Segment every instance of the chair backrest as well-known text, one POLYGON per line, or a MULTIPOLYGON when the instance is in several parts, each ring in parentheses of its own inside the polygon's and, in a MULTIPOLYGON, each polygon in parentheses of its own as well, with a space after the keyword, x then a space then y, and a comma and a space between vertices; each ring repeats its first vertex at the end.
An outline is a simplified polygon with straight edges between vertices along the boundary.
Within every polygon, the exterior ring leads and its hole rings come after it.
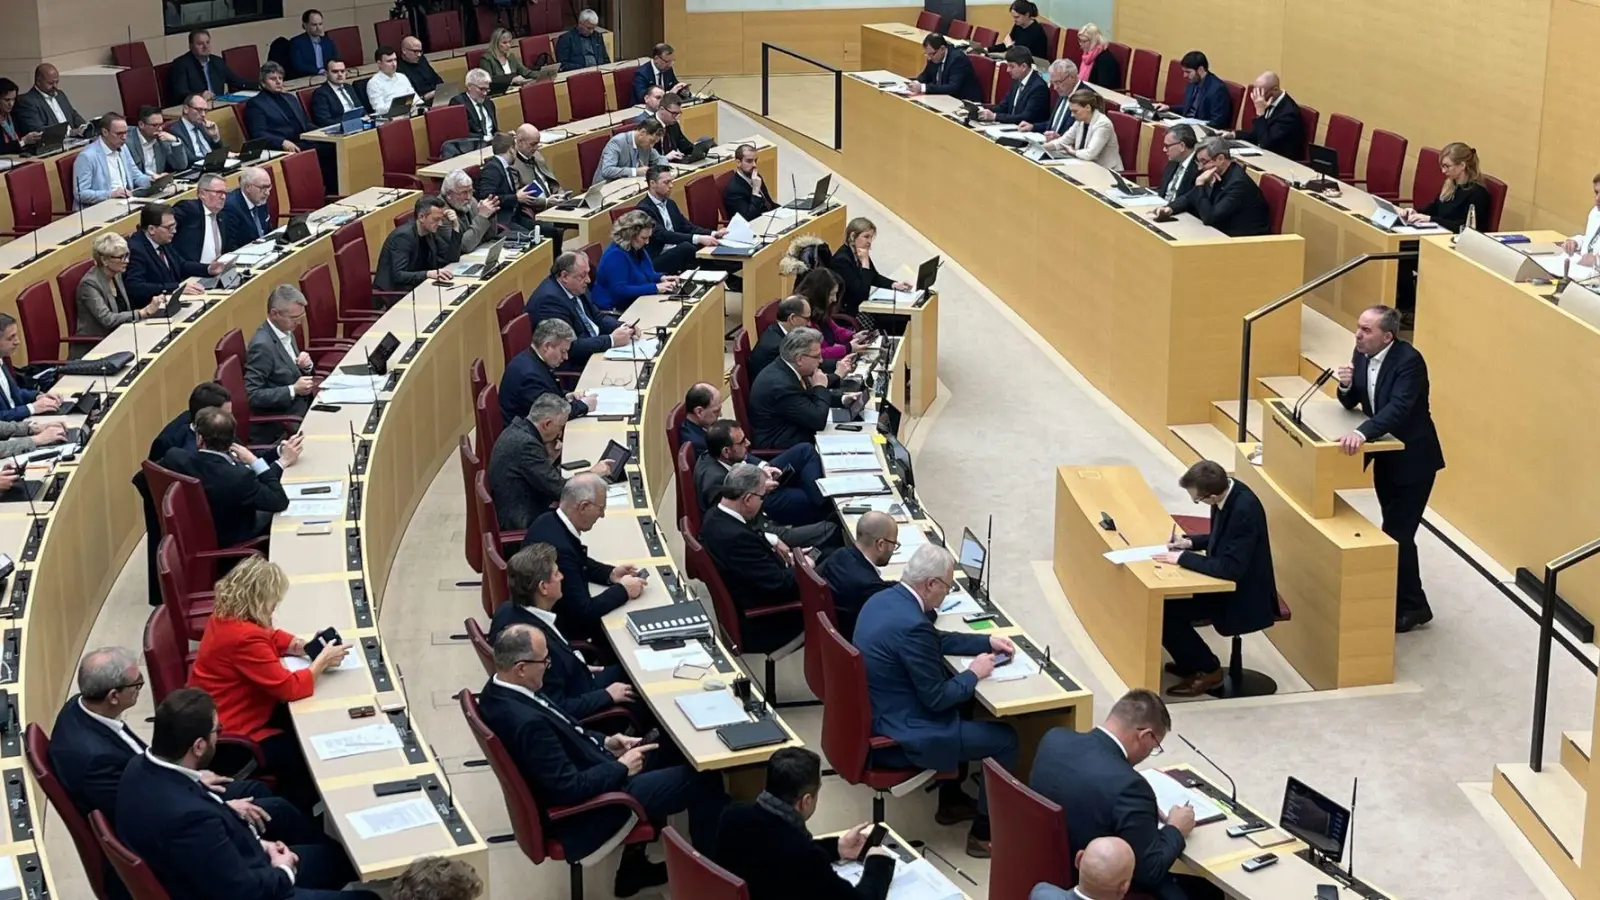
POLYGON ((615 69, 612 73, 612 82, 615 94, 615 107, 620 110, 626 109, 633 105, 632 96, 635 73, 640 66, 630 65, 615 69))
POLYGON ((982 99, 986 102, 993 102, 995 75, 997 67, 993 61, 985 56, 974 54, 968 57, 974 70, 974 75, 977 81, 982 99))
MULTIPOLYGON (((1106 51, 1116 60, 1118 67, 1118 77, 1120 81, 1119 87, 1126 87, 1130 74, 1132 48, 1128 45, 1117 42, 1107 42, 1106 51)), ((1087 73, 1083 73, 1086 78, 1087 73)))
POLYGON ((116 73, 116 80, 124 114, 130 121, 137 122, 137 112, 142 106, 149 105, 161 107, 160 91, 157 86, 155 71, 148 63, 142 66, 122 70, 116 73))
POLYGON ((1224 83, 1229 97, 1230 105, 1229 122, 1240 122, 1238 128, 1248 128, 1250 123, 1242 121, 1244 115, 1248 115, 1252 122, 1254 117, 1254 104, 1244 104, 1245 87, 1240 83, 1224 79, 1224 83), (1248 113, 1243 112, 1247 107, 1248 113))
POLYGON ((362 220, 358 218, 344 224, 335 231, 331 239, 333 251, 337 251, 353 241, 360 239, 364 242, 365 236, 364 225, 362 220))
MULTIPOLYGON (((341 60, 351 67, 366 61, 367 58, 358 26, 351 25, 327 29, 325 35, 334 45, 341 60)), ((398 51, 399 46, 398 42, 390 46, 398 51)))
POLYGON ((723 199, 726 195, 727 187, 736 173, 733 169, 714 176, 716 188, 716 199, 719 218, 719 222, 726 223, 729 219, 723 203, 723 199))
POLYGON ((933 32, 937 32, 940 24, 940 14, 926 9, 919 12, 915 23, 915 27, 924 31, 933 32))
POLYGON ((1128 177, 1133 177, 1137 172, 1137 154, 1139 138, 1140 122, 1134 117, 1116 110, 1107 109, 1106 115, 1110 118, 1117 139, 1123 174, 1128 177))
MULTIPOLYGON (((1370 139, 1366 169, 1366 190, 1373 195, 1392 201, 1398 200, 1401 180, 1408 140, 1399 134, 1383 129, 1374 129, 1370 139)), ((1330 120, 1329 139, 1331 145, 1334 121, 1330 120)))
POLYGON ((469 134, 465 105, 447 105, 432 108, 424 115, 430 159, 440 160, 443 145, 446 141, 464 138, 469 134))
POLYGON ((142 40, 134 42, 115 45, 110 48, 116 66, 132 68, 137 67, 149 67, 153 64, 146 45, 142 40))
POLYGON ((74 166, 77 153, 73 152, 57 156, 54 161, 63 198, 63 206, 59 212, 71 211, 74 207, 75 195, 74 166))
MULTIPOLYGON (((508 565, 499 548, 499 543, 496 537, 497 523, 486 523, 486 529, 481 539, 483 548, 484 567, 483 565, 481 599, 487 613, 492 621, 494 610, 509 599, 508 565)), ((480 478, 487 477, 480 472, 480 478)), ((485 481, 485 493, 487 488, 485 481)))
POLYGON ((1281 233, 1284 215, 1288 199, 1289 185, 1283 178, 1270 173, 1262 174, 1260 188, 1268 208, 1270 229, 1272 235, 1281 233))
POLYGON ((717 188, 716 180, 712 177, 699 177, 689 181, 685 188, 687 215, 691 222, 704 228, 715 230, 718 226, 721 213, 721 195, 717 188))
POLYGON ((359 310, 373 310, 372 278, 366 241, 363 233, 334 252, 335 267, 339 283, 339 310, 345 314, 359 310))
POLYGON ((307 117, 311 117, 311 100, 318 86, 310 86, 293 91, 307 117))
POLYGON ((481 457, 474 451, 471 438, 467 435, 460 435, 458 447, 458 455, 463 477, 463 497, 466 507, 466 518, 464 554, 472 570, 478 573, 482 572, 482 528, 477 516, 477 505, 473 494, 475 477, 482 469, 481 457))
POLYGON ((577 149, 582 187, 587 188, 593 185, 597 169, 606 144, 610 137, 609 133, 603 133, 582 139, 578 142, 577 149))
POLYGON ((18 320, 22 331, 30 364, 62 361, 61 352, 62 345, 60 323, 57 317, 57 304, 48 282, 41 281, 28 284, 17 297, 18 320))
POLYGON ((77 309, 76 296, 78 285, 93 265, 93 259, 89 258, 71 265, 61 271, 56 278, 58 295, 61 299, 68 335, 77 334, 77 309))
POLYGON ((552 43, 548 34, 534 34, 521 40, 519 48, 524 65, 534 69, 542 55, 546 58, 547 63, 554 61, 552 43))
POLYGON ((1187 85, 1180 59, 1173 59, 1168 62, 1165 84, 1164 83, 1162 102, 1170 106, 1176 107, 1182 104, 1184 95, 1187 85))
POLYGON ((747 408, 748 398, 751 385, 747 367, 736 362, 730 373, 729 385, 730 389, 730 397, 733 404, 735 417, 746 434, 754 434, 747 408))
POLYGON ((1011 88, 1013 81, 1008 69, 1003 65, 996 65, 994 79, 988 91, 985 101, 989 103, 999 103, 1006 97, 1011 88))
POLYGON ((489 384, 484 360, 480 357, 474 359, 469 365, 469 397, 476 398, 480 391, 489 384))
POLYGON ((774 299, 766 302, 757 310, 754 319, 757 335, 764 334, 768 328, 777 321, 779 299, 774 299))
POLYGON ((1413 176, 1411 202, 1418 207, 1425 206, 1439 196, 1444 180, 1443 174, 1440 170, 1440 155, 1438 149, 1425 146, 1420 148, 1413 176))
MULTIPOLYGON (((152 610, 145 627, 143 637, 143 653, 149 678, 153 702, 159 705, 170 693, 186 684, 191 666, 186 635, 181 637, 173 626, 173 617, 167 608, 152 610)), ((171 538, 172 550, 164 551, 163 547, 169 539, 163 538, 158 544, 158 560, 162 552, 167 552, 167 567, 170 572, 174 562, 181 565, 181 561, 173 559, 177 546, 176 538, 171 538)))
MULTIPOLYGON (((481 390, 474 402, 474 411, 476 434, 476 450, 481 466, 485 471, 491 460, 493 448, 505 426, 498 400, 498 387, 491 382, 481 390)), ((479 527, 488 528, 497 524, 486 521, 481 523, 479 527)))
POLYGON ((246 346, 241 329, 233 328, 224 333, 214 346, 214 362, 219 366, 230 357, 239 357, 242 361, 246 356, 246 346))
POLYGON ((500 333, 504 360, 508 363, 519 353, 531 347, 532 328, 531 319, 525 312, 513 318, 512 321, 502 327, 500 333))
POLYGON ((299 288, 306 299, 305 324, 310 339, 314 342, 331 340, 337 338, 339 325, 337 302, 330 267, 325 263, 320 263, 303 272, 298 279, 299 288))
POLYGON ((243 375, 242 356, 230 356, 218 365, 215 374, 215 380, 221 382, 233 398, 237 398, 233 405, 233 412, 236 422, 236 435, 239 443, 248 443, 250 433, 251 415, 243 375), (246 402, 236 402, 242 399, 246 402))
POLYGON ((826 673, 820 750, 847 784, 858 784, 863 782, 868 764, 868 750, 871 733, 871 709, 864 661, 861 655, 822 614, 818 613, 817 627, 822 631, 822 661, 826 673))
MULTIPOLYGON (((185 641, 193 635, 188 619, 188 587, 186 582, 190 574, 185 571, 182 546, 175 534, 166 534, 157 544, 157 576, 162 598, 162 608, 153 613, 165 621, 163 627, 173 642, 185 641)), ((162 697, 186 683, 188 673, 186 657, 172 652, 163 652, 154 657, 157 666, 150 667, 150 656, 146 659, 153 695, 159 693, 162 697)), ((147 621, 147 640, 151 637, 147 621)), ((164 635, 156 634, 154 638, 158 640, 164 635)))
POLYGON ((492 677, 496 671, 494 664, 492 647, 482 627, 475 617, 467 617, 464 621, 464 629, 481 665, 488 676, 492 677))
POLYGON ((43 162, 29 162, 6 171, 4 181, 9 197, 14 233, 24 235, 51 222, 53 205, 49 189, 48 172, 43 162))
POLYGON ((1156 99, 1162 55, 1152 50, 1139 48, 1133 50, 1127 78, 1129 93, 1152 100, 1156 99))
POLYGON ((825 696, 825 669, 821 650, 826 640, 821 628, 821 622, 825 621, 837 626, 836 609, 829 584, 816 570, 807 554, 795 554, 799 602, 802 608, 804 635, 804 673, 808 688, 819 700, 825 696))
POLYGON ((1167 130, 1166 126, 1155 123, 1152 127, 1150 142, 1147 152, 1146 173, 1147 184, 1153 189, 1158 189, 1168 161, 1163 145, 1167 130))
POLYGON ((526 304, 521 291, 512 291, 497 301, 496 308, 497 326, 503 328, 518 316, 523 315, 526 304))
POLYGON ((560 119, 555 90, 554 81, 542 81, 521 86, 519 96, 524 120, 542 129, 551 128, 558 124, 560 119))
POLYGON ((579 252, 583 252, 589 259, 591 272, 597 271, 600 259, 604 250, 604 246, 599 240, 585 245, 579 248, 579 252))
POLYGON ((953 19, 950 23, 947 33, 949 37, 964 40, 969 39, 972 34, 972 25, 964 20, 958 19, 953 19))
POLYGON ((538 803, 521 774, 516 763, 497 736, 490 730, 479 714, 476 696, 470 691, 463 690, 457 695, 463 715, 473 736, 499 781, 517 843, 529 860, 537 865, 546 859, 546 845, 538 803))
POLYGON ((382 165, 384 173, 410 176, 414 176, 418 168, 415 149, 412 126, 408 119, 395 119, 378 127, 377 134, 382 165))
POLYGON ((669 888, 672 896, 700 900, 749 900, 749 893, 745 882, 696 851, 674 828, 669 826, 663 832, 663 843, 669 888))
POLYGON ((608 212, 610 220, 613 224, 624 215, 635 210, 634 208, 623 205, 618 205, 611 208, 608 212))
POLYGON ((1046 50, 1045 59, 1053 62, 1060 54, 1060 44, 1061 28, 1057 25, 1041 17, 1036 19, 1045 34, 1046 40, 1046 50))
MULTIPOLYGON (((1301 109, 1304 138, 1301 162, 1307 162, 1310 158, 1310 147, 1315 144, 1318 125, 1320 121, 1320 112, 1312 107, 1302 104, 1301 109)), ((1354 154, 1347 161, 1341 156, 1339 177, 1343 179, 1348 178, 1353 179, 1354 169, 1354 154)))
POLYGON ((688 412, 684 402, 680 400, 669 410, 668 420, 665 427, 665 433, 668 448, 675 452, 682 441, 680 437, 680 429, 687 416, 688 412))
POLYGON ((373 26, 376 44, 398 49, 405 37, 413 34, 409 17, 400 17, 375 22, 373 26))
POLYGON ((685 543, 685 565, 687 574, 705 584, 713 602, 713 610, 728 644, 737 654, 742 646, 742 631, 738 610, 712 558, 697 539, 697 535, 689 532, 690 525, 686 518, 680 517, 679 527, 685 543))
POLYGON ((171 900, 169 895, 143 860, 126 847, 119 839, 103 814, 96 809, 89 816, 90 827, 111 865, 133 900, 171 900))
POLYGON ((604 77, 597 71, 584 71, 569 77, 566 82, 569 98, 570 115, 572 120, 579 120, 604 114, 606 110, 606 93, 604 77))
POLYGON ((679 517, 692 534, 698 535, 702 524, 702 515, 699 504, 699 499, 693 475, 695 460, 695 448, 688 442, 680 443, 674 453, 674 460, 676 472, 675 485, 679 517))
POLYGON ((994 29, 982 26, 973 26, 972 31, 971 40, 983 47, 990 47, 999 43, 999 33, 994 29))
POLYGON ((445 11, 428 14, 425 18, 424 27, 427 38, 427 48, 429 52, 458 49, 463 46, 463 38, 460 13, 457 9, 452 8, 445 11))
MULTIPOLYGON (((252 43, 238 46, 223 50, 222 55, 225 66, 231 71, 247 79, 259 72, 261 63, 258 45, 252 43)), ((181 102, 183 98, 176 98, 177 102, 181 102)))
MULTIPOLYGON (((1355 177, 1355 168, 1360 146, 1360 139, 1365 126, 1362 121, 1353 117, 1337 113, 1330 116, 1323 144, 1338 153, 1340 168, 1340 180, 1353 181, 1355 177)), ((1368 173, 1370 177, 1372 167, 1369 156, 1368 173)), ((1377 132, 1374 131, 1373 142, 1377 142, 1377 132)), ((1374 147, 1369 153, 1376 152, 1374 147)))
POLYGON ((748 334, 741 325, 735 332, 733 342, 733 358, 736 365, 748 367, 748 360, 753 348, 750 342, 748 334))
MULTIPOLYGON (((203 487, 197 478, 168 469, 149 459, 141 461, 140 465, 152 498, 158 503, 162 502, 170 489, 175 487, 187 493, 187 503, 200 503, 200 508, 191 510, 201 526, 212 527, 208 502, 205 498, 203 487)), ((164 528, 160 533, 165 534, 164 528)))
POLYGON ((229 104, 233 112, 235 120, 241 132, 242 137, 246 140, 252 139, 246 116, 246 102, 241 101, 229 104))
MULTIPOLYGON (((1076 65, 1081 65, 1082 49, 1079 43, 1079 29, 1069 27, 1064 30, 1064 35, 1061 44, 1061 58, 1070 60, 1076 65)), ((1080 76, 1087 74, 1080 72, 1080 76)))
POLYGON ((1489 221, 1485 223, 1478 223, 1480 232, 1492 232, 1500 230, 1500 224, 1508 189, 1507 183, 1493 175, 1483 174, 1484 185, 1490 196, 1490 204, 1489 221))
POLYGON ((291 214, 318 210, 327 203, 326 191, 316 150, 307 149, 289 155, 282 160, 283 176, 287 189, 291 214))
POLYGON ((107 895, 104 880, 104 854, 88 822, 73 803, 65 788, 56 776, 49 762, 50 739, 37 723, 30 722, 26 725, 23 748, 26 761, 36 781, 68 830, 74 843, 95 897, 99 900, 106 900, 107 895))
MULTIPOLYGON (((487 48, 469 49, 466 54, 466 65, 469 70, 481 67, 481 62, 486 52, 487 48)), ((480 16, 486 11, 487 7, 476 7, 480 16)), ((494 14, 492 10, 487 10, 492 22, 494 14)))
POLYGON ((993 858, 991 862, 988 896, 993 900, 1026 900, 1035 885, 1043 882, 1066 888, 1074 883, 1073 861, 1067 838, 1066 821, 1062 808, 1027 787, 990 757, 983 761, 983 777, 991 812, 992 831, 996 833, 993 858), (998 834, 1005 834, 1002 848, 998 834))

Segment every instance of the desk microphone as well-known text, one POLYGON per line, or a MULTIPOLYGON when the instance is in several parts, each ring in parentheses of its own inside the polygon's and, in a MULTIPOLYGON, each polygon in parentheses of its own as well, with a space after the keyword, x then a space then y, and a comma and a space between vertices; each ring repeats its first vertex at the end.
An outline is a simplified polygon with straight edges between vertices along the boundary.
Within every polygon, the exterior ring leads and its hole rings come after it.
POLYGON ((1178 734, 1179 739, 1211 766, 1228 781, 1230 788, 1230 805, 1237 810, 1237 790, 1233 779, 1217 764, 1201 751, 1189 740, 1184 735, 1178 734))
POLYGON ((1311 385, 1297 400, 1292 409, 1291 419, 1298 424, 1302 421, 1302 410, 1311 397, 1315 393, 1332 378, 1334 369, 1326 367, 1311 385))
POLYGON ((32 235, 33 251, 32 256, 29 261, 30 263, 38 259, 39 255, 38 242, 38 232, 40 228, 36 221, 35 199, 30 194, 29 201, 29 219, 32 224, 32 235))
POLYGON ((1354 827, 1357 791, 1360 778, 1353 777, 1350 821, 1348 829, 1349 835, 1349 853, 1347 863, 1347 873, 1352 882, 1356 878, 1353 867, 1354 849, 1354 827))

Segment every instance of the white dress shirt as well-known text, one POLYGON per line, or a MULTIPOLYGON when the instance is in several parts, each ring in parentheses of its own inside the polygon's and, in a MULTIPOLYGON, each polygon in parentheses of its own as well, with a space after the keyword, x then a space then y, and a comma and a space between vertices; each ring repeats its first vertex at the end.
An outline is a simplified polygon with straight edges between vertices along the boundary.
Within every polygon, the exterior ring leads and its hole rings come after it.
POLYGON ((205 155, 209 153, 211 148, 209 138, 204 129, 183 119, 180 127, 187 138, 191 149, 196 155, 196 161, 203 159, 205 155))
POLYGON ((1370 357, 1367 366, 1367 395, 1374 414, 1378 412, 1376 398, 1376 387, 1381 367, 1393 343, 1382 350, 1370 357))
POLYGON ((567 516, 563 510, 557 509, 558 518, 573 537, 581 541, 582 535, 567 516))
POLYGON ((582 724, 574 720, 557 706, 551 703, 539 693, 522 686, 502 680, 497 675, 492 677, 492 682, 502 687, 520 693, 536 702, 542 707, 550 711, 562 720, 572 725, 575 731, 584 736, 604 750, 604 742, 595 738, 582 724))
POLYGON ((200 252, 199 263, 210 265, 221 253, 221 242, 219 220, 219 214, 203 207, 203 214, 204 232, 200 252))
POLYGON ((67 118, 55 93, 45 93, 41 91, 39 93, 44 100, 47 107, 55 118, 56 123, 67 123, 67 118))
POLYGON ((80 696, 78 702, 80 709, 84 712, 93 720, 101 724, 122 740, 136 753, 143 753, 145 749, 133 735, 126 724, 122 720, 106 717, 94 712, 87 707, 80 696))
POLYGON ((124 167, 121 152, 112 150, 101 140, 101 148, 105 156, 110 182, 110 190, 114 191, 127 188, 129 184, 129 179, 124 167))
POLYGON ((360 108, 348 84, 342 84, 340 85, 330 85, 341 104, 343 111, 348 112, 360 108))
POLYGON ((156 157, 156 141, 146 139, 141 131, 134 130, 135 137, 140 143, 144 163, 142 170, 147 174, 153 176, 159 174, 156 157))
POLYGON ((386 75, 380 71, 371 76, 367 84, 369 104, 375 114, 382 115, 387 111, 395 98, 416 94, 415 90, 406 76, 397 72, 392 75, 386 75))
MULTIPOLYGON (((1584 232, 1571 238, 1578 243, 1577 257, 1596 253, 1600 242, 1600 207, 1590 207, 1584 232)), ((1574 278, 1583 278, 1592 277, 1597 267, 1580 266, 1575 258, 1570 270, 1574 278), (1585 269, 1582 273, 1577 272, 1580 268, 1585 269)))
POLYGON ((1194 163, 1195 151, 1191 151, 1179 164, 1167 188, 1165 198, 1169 204, 1176 199, 1179 186, 1182 182, 1186 172, 1194 163))
POLYGON ((1128 757, 1127 750, 1118 737, 1102 726, 1096 726, 1096 730, 1101 732, 1109 737, 1118 748, 1124 758, 1128 757))
MULTIPOLYGON (((557 627, 557 616, 553 612, 534 606, 521 605, 522 608, 543 622, 563 643, 568 645, 570 650, 570 644, 557 627)), ((573 654, 581 661, 585 661, 581 651, 572 650, 573 654)))

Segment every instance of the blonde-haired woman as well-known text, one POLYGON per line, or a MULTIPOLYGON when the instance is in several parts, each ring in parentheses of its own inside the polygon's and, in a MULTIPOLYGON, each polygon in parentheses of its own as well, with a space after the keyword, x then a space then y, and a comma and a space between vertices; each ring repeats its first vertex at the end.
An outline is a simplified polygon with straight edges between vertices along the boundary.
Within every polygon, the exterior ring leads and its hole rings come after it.
POLYGON ((306 640, 272 626, 272 615, 290 586, 282 568, 262 557, 246 557, 216 584, 212 614, 205 629, 188 682, 189 686, 205 690, 215 701, 221 731, 245 736, 257 742, 264 753, 267 770, 278 778, 278 793, 305 809, 304 800, 315 797, 315 788, 298 745, 285 704, 313 696, 315 679, 344 660, 349 645, 325 643, 317 656, 306 665, 306 640), (295 658, 301 661, 292 671, 284 658, 295 658))
POLYGON ((511 84, 516 85, 534 77, 535 73, 522 63, 520 51, 514 43, 513 33, 508 29, 501 27, 494 30, 491 34, 479 66, 493 78, 511 77, 511 84))
POLYGON ((1119 61, 1109 52, 1107 41, 1096 23, 1088 23, 1079 30, 1078 39, 1081 54, 1079 64, 1080 77, 1085 77, 1090 83, 1113 90, 1121 89, 1121 74, 1119 61))
POLYGON ((871 249, 876 237, 876 226, 869 218, 857 217, 847 223, 844 242, 829 262, 829 267, 842 279, 841 310, 854 317, 862 303, 866 302, 873 288, 891 288, 897 291, 910 291, 913 285, 903 282, 896 282, 879 273, 871 257, 871 249))
POLYGON ((621 216, 612 226, 612 244, 603 253, 595 274, 591 300, 598 308, 616 313, 625 310, 633 301, 642 296, 673 291, 678 281, 678 276, 663 276, 656 271, 648 250, 656 225, 649 215, 636 209, 621 216))
POLYGON ((1074 121, 1062 136, 1043 145, 1047 150, 1068 152, 1078 159, 1094 162, 1113 171, 1120 171, 1122 167, 1120 148, 1113 124, 1105 112, 1105 103, 1100 95, 1088 90, 1079 90, 1069 97, 1069 110, 1074 121))
POLYGON ((1439 195, 1419 210, 1407 208, 1400 213, 1407 224, 1432 222, 1453 232, 1460 232, 1467 222, 1469 209, 1473 211, 1477 228, 1485 231, 1488 227, 1492 200, 1482 180, 1479 159, 1476 149, 1461 142, 1450 142, 1439 153, 1439 166, 1444 178, 1439 195))
MULTIPOLYGON (((75 300, 78 310, 76 335, 98 337, 108 335, 119 326, 147 318, 159 311, 161 305, 158 299, 136 309, 124 283, 124 272, 128 269, 129 249, 124 237, 112 231, 97 236, 91 246, 93 266, 84 276, 77 287, 75 300)), ((80 355, 79 348, 87 350, 89 345, 73 344, 74 355, 80 355)))

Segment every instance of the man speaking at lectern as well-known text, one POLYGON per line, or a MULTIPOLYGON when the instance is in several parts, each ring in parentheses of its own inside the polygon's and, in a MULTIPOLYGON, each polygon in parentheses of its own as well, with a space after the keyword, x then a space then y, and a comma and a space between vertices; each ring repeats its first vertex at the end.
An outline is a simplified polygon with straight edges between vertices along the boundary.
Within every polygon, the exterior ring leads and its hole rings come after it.
POLYGON ((1404 450, 1368 455, 1366 463, 1373 467, 1373 480, 1382 513, 1382 530, 1398 543, 1396 602, 1396 633, 1404 633, 1430 621, 1433 616, 1421 584, 1415 535, 1424 514, 1437 471, 1445 467, 1442 450, 1429 409, 1429 383, 1425 361, 1412 344, 1398 339, 1400 315, 1390 307, 1379 305, 1368 308, 1359 317, 1352 363, 1337 368, 1338 398, 1347 410, 1359 407, 1369 418, 1339 441, 1345 453, 1354 455, 1365 442, 1389 434, 1404 443, 1404 450))

